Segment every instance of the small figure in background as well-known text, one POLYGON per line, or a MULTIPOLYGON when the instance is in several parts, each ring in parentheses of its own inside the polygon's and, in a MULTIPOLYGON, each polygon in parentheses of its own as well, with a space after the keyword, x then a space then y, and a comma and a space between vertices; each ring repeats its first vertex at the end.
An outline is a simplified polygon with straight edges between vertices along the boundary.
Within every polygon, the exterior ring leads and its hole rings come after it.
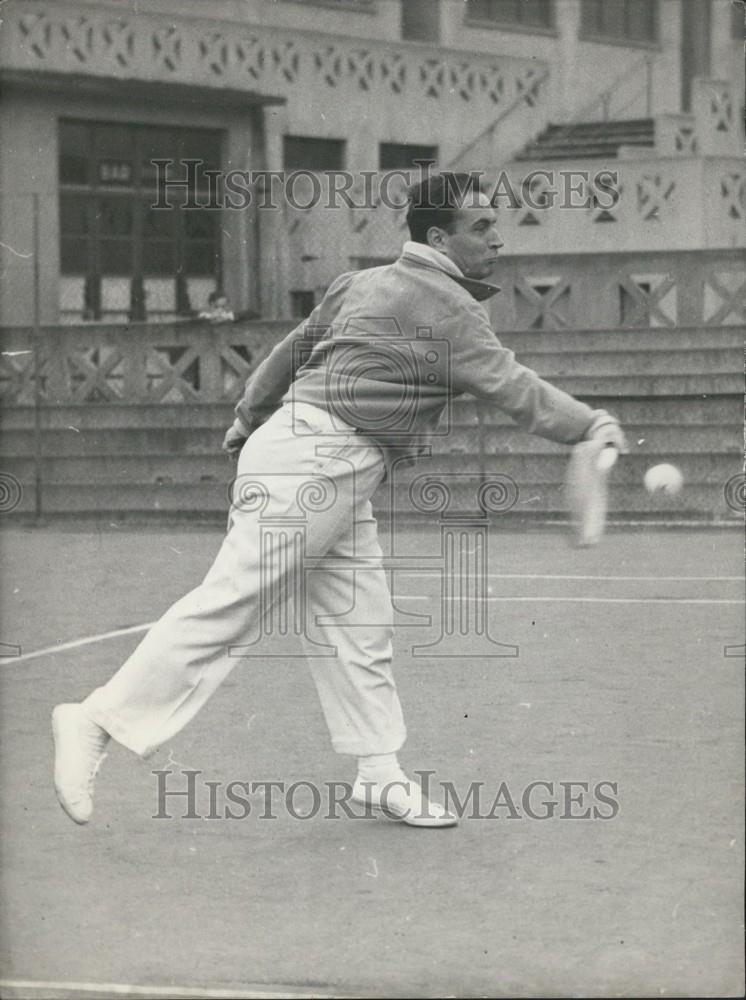
POLYGON ((199 313, 199 318, 208 320, 213 323, 231 322, 235 321, 235 314, 231 308, 227 297, 222 290, 217 289, 209 294, 207 308, 199 313))

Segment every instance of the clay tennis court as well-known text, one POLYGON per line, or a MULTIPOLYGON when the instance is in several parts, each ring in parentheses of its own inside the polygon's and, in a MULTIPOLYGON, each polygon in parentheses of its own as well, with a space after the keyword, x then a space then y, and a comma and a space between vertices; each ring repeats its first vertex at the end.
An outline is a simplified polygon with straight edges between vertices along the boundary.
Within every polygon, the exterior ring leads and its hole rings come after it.
MULTIPOLYGON (((393 585, 400 618, 397 677, 411 735, 401 758, 406 770, 427 768, 462 792, 481 781, 488 810, 503 782, 520 814, 501 806, 490 819, 465 816, 455 830, 413 830, 383 819, 294 819, 278 797, 275 820, 262 819, 264 796, 251 795, 252 813, 242 820, 181 819, 181 799, 168 802, 174 819, 152 819, 158 808, 156 770, 199 769, 202 781, 350 782, 355 763, 332 753, 310 678, 290 639, 277 656, 238 660, 233 674, 191 726, 147 762, 114 745, 100 775, 93 822, 79 829, 64 816, 54 797, 49 713, 56 702, 78 700, 112 673, 138 641, 137 627, 152 620, 202 578, 220 541, 219 528, 164 528, 103 521, 98 523, 7 528, 3 533, 2 658, 2 997, 157 996, 734 996, 742 993, 744 610, 740 533, 732 529, 662 530, 649 527, 611 531, 596 550, 574 550, 561 528, 518 532, 495 525, 490 534, 489 627, 496 641, 519 646, 517 657, 475 657, 467 635, 459 658, 413 657, 411 646, 438 638, 439 577, 425 569, 397 572, 393 585), (612 819, 530 818, 521 807, 522 790, 538 780, 554 784, 533 796, 537 811, 568 782, 615 782, 618 810, 612 819), (411 625, 415 613, 434 615, 432 626, 411 625)), ((438 534, 426 527, 405 539, 418 553, 437 551, 438 534)))

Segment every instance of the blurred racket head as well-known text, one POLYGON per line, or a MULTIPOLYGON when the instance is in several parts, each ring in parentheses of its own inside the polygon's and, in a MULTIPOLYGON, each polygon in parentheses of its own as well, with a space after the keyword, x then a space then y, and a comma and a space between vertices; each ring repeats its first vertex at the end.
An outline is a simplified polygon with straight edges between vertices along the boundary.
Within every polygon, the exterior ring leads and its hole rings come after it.
POLYGON ((565 486, 566 501, 571 520, 575 543, 581 547, 593 546, 599 542, 605 532, 608 506, 608 475, 618 456, 617 449, 598 441, 591 440, 582 442, 574 446, 566 469, 565 486))

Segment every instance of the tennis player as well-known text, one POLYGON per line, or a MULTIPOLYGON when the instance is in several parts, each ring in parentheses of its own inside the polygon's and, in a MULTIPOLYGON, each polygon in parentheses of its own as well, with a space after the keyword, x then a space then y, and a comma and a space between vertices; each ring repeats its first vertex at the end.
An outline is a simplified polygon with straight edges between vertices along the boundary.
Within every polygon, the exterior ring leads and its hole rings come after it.
POLYGON ((58 705, 53 712, 56 793, 64 810, 76 823, 85 824, 92 814, 94 781, 110 738, 145 757, 174 737, 195 715, 238 662, 231 648, 257 640, 266 610, 293 575, 316 631, 307 651, 322 641, 337 655, 307 658, 335 751, 357 758, 357 773, 350 796, 413 826, 450 826, 458 821, 405 776, 396 757, 407 735, 392 671, 392 607, 370 499, 395 462, 411 462, 423 453, 449 399, 464 392, 509 414, 526 431, 569 446, 588 438, 626 450, 623 433, 616 419, 571 397, 519 363, 494 335, 483 302, 499 290, 489 280, 496 268, 501 244, 494 207, 471 175, 432 174, 411 190, 407 217, 410 237, 394 264, 345 274, 335 280, 311 316, 280 342, 251 376, 224 441, 225 450, 238 456, 239 497, 234 496, 227 534, 206 579, 165 613, 113 677, 79 704, 58 705), (301 547, 291 531, 266 532, 267 523, 299 522, 305 527, 301 547), (306 572, 306 563, 323 555, 321 570, 306 572), (379 359, 383 349, 391 364, 371 363, 372 349, 379 359), (317 488, 311 500, 308 483, 317 488))

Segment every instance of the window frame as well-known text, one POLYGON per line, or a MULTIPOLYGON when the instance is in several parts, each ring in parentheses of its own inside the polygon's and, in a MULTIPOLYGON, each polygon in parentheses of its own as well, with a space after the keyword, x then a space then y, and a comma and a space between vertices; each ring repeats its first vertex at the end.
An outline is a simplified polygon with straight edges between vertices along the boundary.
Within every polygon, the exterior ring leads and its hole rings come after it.
MULTIPOLYGON (((659 0, 647 0, 652 5, 654 22, 654 39, 635 38, 627 35, 618 35, 599 32, 587 26, 583 17, 583 5, 581 1, 581 18, 578 36, 579 41, 599 44, 614 45, 630 48, 639 48, 660 51, 662 46, 660 32, 661 27, 660 6, 659 0)), ((617 0, 625 4, 625 16, 627 0, 617 0)))
POLYGON ((293 4, 306 7, 310 4, 314 6, 323 7, 332 10, 339 10, 369 15, 376 15, 379 13, 378 6, 378 0, 359 0, 359 3, 354 0, 281 0, 281 2, 293 4))
POLYGON ((413 166, 397 166, 391 167, 383 166, 382 161, 382 154, 384 147, 401 149, 408 148, 435 151, 435 157, 431 159, 424 157, 420 159, 425 159, 432 164, 437 164, 440 154, 440 146, 436 143, 416 143, 398 142, 386 140, 379 140, 378 145, 378 169, 382 171, 386 170, 390 171, 405 170, 416 170, 417 168, 413 166))
POLYGON ((400 0, 399 5, 399 36, 402 43, 408 45, 410 44, 420 46, 438 47, 442 45, 443 27, 443 15, 442 0, 430 0, 428 1, 437 5, 437 21, 435 27, 434 37, 430 38, 421 38, 405 34, 405 16, 404 11, 411 8, 404 7, 408 0, 400 0))
POLYGON ((535 34, 551 37, 558 37, 557 16, 555 0, 550 0, 551 20, 551 25, 547 26, 506 19, 485 18, 470 12, 469 0, 465 1, 464 26, 479 29, 486 29, 509 32, 515 32, 523 34, 535 34))
POLYGON ((730 34, 731 39, 737 42, 743 42, 746 38, 746 5, 732 4, 731 9, 730 34))
MULTIPOLYGON (((196 133, 205 133, 204 141, 218 143, 214 167, 206 160, 207 169, 218 169, 224 160, 225 129, 159 125, 147 122, 107 120, 96 117, 87 118, 74 115, 60 115, 57 119, 58 149, 57 153, 58 237, 61 277, 75 277, 95 275, 99 278, 128 276, 134 281, 149 278, 176 278, 186 264, 188 248, 199 244, 216 258, 211 271, 188 271, 189 276, 199 278, 219 277, 224 267, 223 243, 219 221, 213 224, 214 236, 189 238, 185 218, 179 210, 173 216, 172 231, 168 236, 148 235, 146 219, 147 214, 158 193, 145 174, 142 156, 147 149, 146 130, 173 129, 177 147, 172 153, 176 162, 189 156, 188 141, 196 133), (133 170, 130 180, 123 184, 102 181, 97 167, 102 161, 98 148, 97 128, 114 127, 128 130, 131 145, 133 170), (62 130, 66 125, 83 126, 86 136, 87 182, 62 181, 62 163, 63 155, 62 130), (101 205, 107 200, 128 206, 132 213, 132 230, 126 235, 105 234, 100 227, 101 205), (113 270, 104 266, 100 249, 105 243, 128 242, 131 265, 125 270, 113 270), (80 200, 85 207, 88 231, 78 234, 64 228, 62 216, 66 199, 80 200), (68 268, 64 262, 63 241, 73 239, 86 242, 86 261, 78 268, 68 268), (145 264, 146 249, 156 245, 169 245, 174 267, 153 269, 150 264, 145 264)), ((197 187, 189 193, 200 202, 206 201, 207 193, 198 180, 197 187)), ((203 214, 214 219, 216 210, 205 206, 203 214)))
POLYGON ((307 318, 311 313, 318 303, 318 297, 315 288, 294 288, 288 290, 288 301, 291 318, 295 319, 302 318, 307 318), (303 296, 308 296, 309 300, 301 306, 300 302, 303 296), (310 308, 306 307, 310 304, 310 308))
POLYGON ((284 133, 282 137, 282 167, 285 172, 300 172, 321 173, 334 172, 347 169, 348 149, 348 139, 342 138, 325 136, 301 135, 294 133, 284 133), (289 165, 287 161, 287 145, 289 140, 334 144, 341 154, 341 162, 335 166, 313 167, 305 165, 289 165))

